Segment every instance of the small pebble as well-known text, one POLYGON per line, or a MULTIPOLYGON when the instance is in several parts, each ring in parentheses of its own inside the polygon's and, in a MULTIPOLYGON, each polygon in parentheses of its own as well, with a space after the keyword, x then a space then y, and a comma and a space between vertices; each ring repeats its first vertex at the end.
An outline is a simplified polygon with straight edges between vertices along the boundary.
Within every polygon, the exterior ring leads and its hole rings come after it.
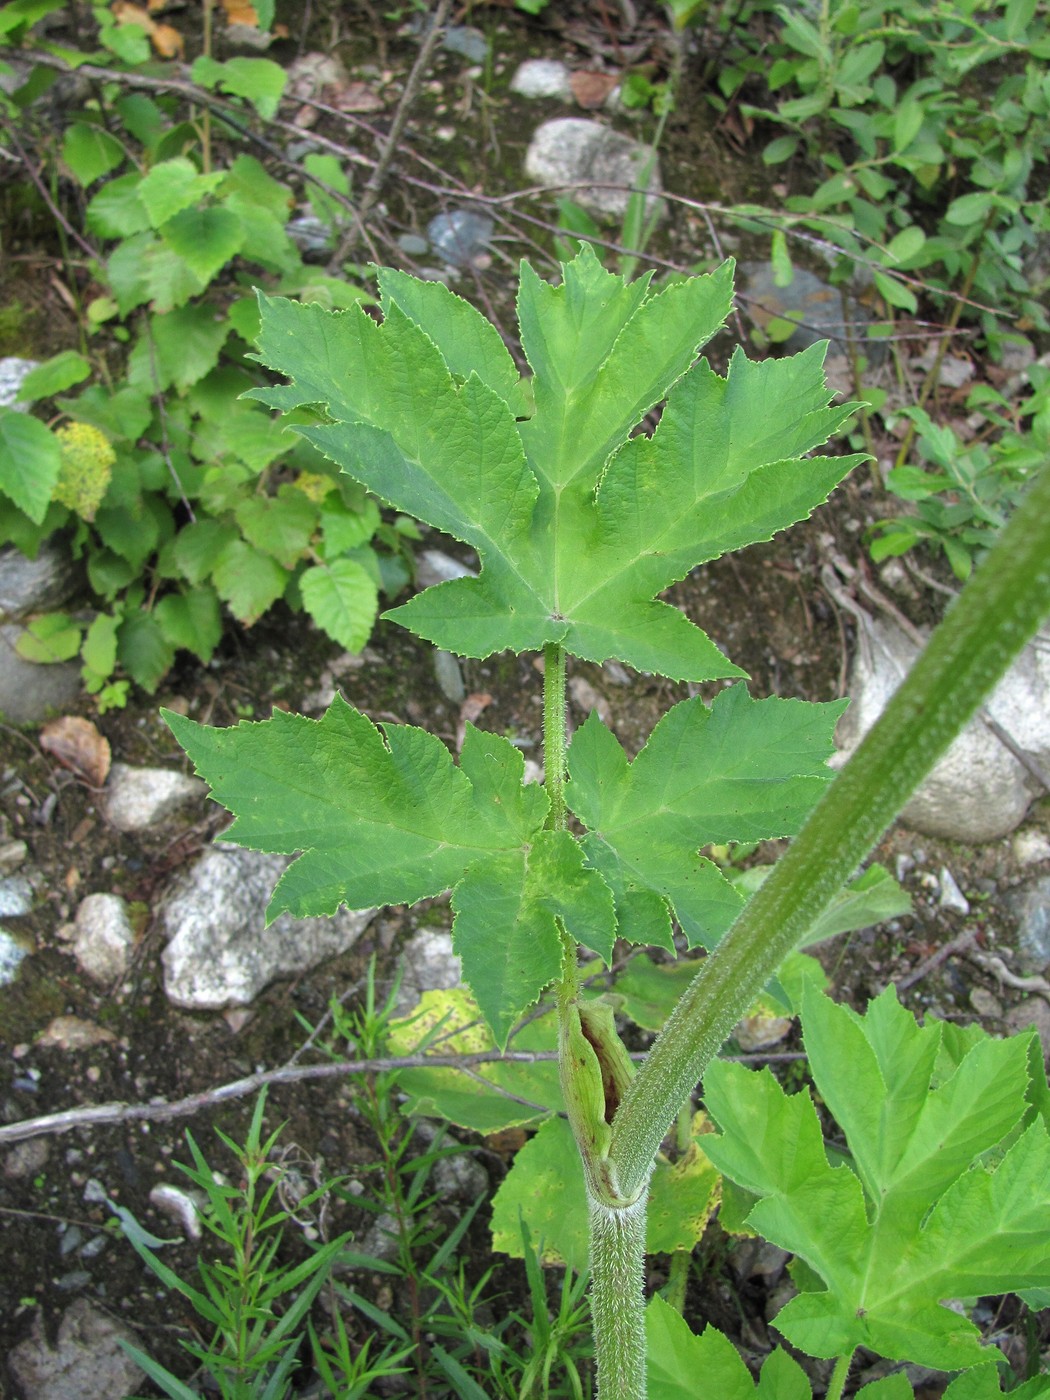
POLYGON ((946 867, 942 867, 939 876, 941 891, 939 903, 941 908, 964 915, 970 913, 970 905, 962 893, 952 874, 946 867))
POLYGON ((991 992, 982 987, 974 987, 970 993, 970 1002, 974 1009, 984 1019, 1002 1019, 1003 1010, 1000 1002, 991 992))

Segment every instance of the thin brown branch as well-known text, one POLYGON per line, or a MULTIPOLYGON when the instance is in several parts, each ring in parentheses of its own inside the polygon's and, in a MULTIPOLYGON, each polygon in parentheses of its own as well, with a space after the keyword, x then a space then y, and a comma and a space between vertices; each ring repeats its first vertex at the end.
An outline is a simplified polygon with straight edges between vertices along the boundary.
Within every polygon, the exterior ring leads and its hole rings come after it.
MULTIPOLYGON (((309 1066, 286 1065, 276 1070, 260 1072, 172 1102, 131 1104, 119 1101, 77 1107, 0 1126, 0 1148, 37 1136, 60 1134, 78 1128, 115 1125, 136 1121, 162 1122, 189 1116, 258 1092, 264 1087, 330 1079, 343 1076, 421 1068, 445 1068, 469 1072, 474 1066, 490 1063, 537 1063, 557 1061, 557 1052, 508 1051, 502 1054, 495 1049, 463 1055, 437 1055, 424 1053, 398 1057, 381 1057, 364 1060, 345 1060, 309 1066)), ((806 1058, 803 1053, 785 1052, 772 1054, 751 1054, 725 1057, 745 1063, 768 1063, 806 1058)), ((644 1052, 631 1055, 631 1059, 644 1060, 644 1052)), ((495 1092, 502 1092, 496 1084, 488 1084, 495 1092)))

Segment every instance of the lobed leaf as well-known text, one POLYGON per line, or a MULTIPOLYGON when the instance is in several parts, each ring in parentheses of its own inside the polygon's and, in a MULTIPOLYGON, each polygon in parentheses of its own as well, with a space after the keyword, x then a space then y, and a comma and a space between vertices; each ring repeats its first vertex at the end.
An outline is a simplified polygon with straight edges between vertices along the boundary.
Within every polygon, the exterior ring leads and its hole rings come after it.
POLYGON ((826 1291, 801 1293, 778 1314, 777 1326, 790 1341, 815 1356, 833 1357, 865 1346, 886 1356, 950 1371, 986 1360, 975 1325, 942 1304, 948 1299, 1044 1286, 1050 1278, 1045 1242, 1050 1223, 1050 1139, 1040 1116, 1018 1136, 1027 1108, 1029 1035, 996 1042, 982 1035, 949 1056, 941 1055, 942 1025, 933 1021, 921 1027, 898 1004, 892 986, 860 1016, 809 989, 802 998, 805 1041, 816 1087, 845 1132, 852 1164, 831 1167, 809 1094, 786 1095, 767 1070, 758 1075, 722 1062, 711 1066, 705 1079, 705 1101, 724 1134, 705 1146, 718 1168, 761 1199, 748 1216, 748 1225, 799 1256, 826 1283, 826 1291))
POLYGON ((679 703, 660 720, 633 764, 594 713, 575 735, 570 751, 566 802, 589 829, 582 842, 590 863, 604 875, 616 895, 620 937, 673 948, 665 902, 669 903, 691 944, 713 945, 739 912, 744 901, 713 862, 697 854, 703 844, 766 839, 794 834, 833 776, 825 765, 832 751, 834 726, 846 702, 815 705, 776 697, 754 702, 742 685, 720 692, 710 708, 697 698, 679 703))
POLYGON ((473 545, 482 563, 480 577, 453 580, 422 592, 387 615, 442 648, 470 656, 556 644, 597 663, 614 656, 639 668, 695 680, 742 675, 698 628, 656 595, 705 559, 770 535, 810 512, 859 458, 801 458, 839 427, 853 407, 829 408, 819 346, 794 360, 753 365, 737 353, 724 380, 695 358, 697 348, 720 328, 732 300, 732 264, 652 293, 646 278, 630 283, 606 271, 586 244, 553 288, 523 263, 518 300, 522 344, 534 375, 522 382, 494 326, 446 289, 385 270, 381 275, 382 325, 358 308, 338 314, 263 296, 260 360, 293 382, 252 394, 277 409, 321 406, 328 421, 295 428, 383 500, 473 545), (650 408, 670 394, 657 432, 630 438, 650 408))
POLYGON ((319 721, 275 710, 272 719, 216 731, 166 712, 166 722, 212 788, 212 795, 236 815, 227 838, 254 849, 298 855, 275 888, 267 918, 286 910, 298 917, 333 913, 341 903, 355 909, 383 903, 411 903, 453 888, 455 946, 498 1046, 504 1047, 512 1024, 559 972, 561 952, 560 920, 574 937, 610 958, 615 924, 611 894, 598 873, 585 865, 580 846, 570 834, 542 831, 549 804, 543 788, 523 785, 523 756, 508 740, 468 727, 458 768, 440 739, 412 726, 377 727, 339 697, 319 721))

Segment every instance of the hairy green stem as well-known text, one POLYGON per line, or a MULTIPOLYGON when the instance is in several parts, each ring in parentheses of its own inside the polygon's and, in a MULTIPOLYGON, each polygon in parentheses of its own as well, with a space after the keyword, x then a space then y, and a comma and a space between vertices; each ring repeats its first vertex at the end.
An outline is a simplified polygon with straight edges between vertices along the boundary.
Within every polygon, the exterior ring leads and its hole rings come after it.
POLYGON ((958 734, 1050 611, 1050 468, 1045 467, 981 567, 974 573, 888 707, 810 816, 804 828, 691 983, 627 1091, 614 1120, 610 1155, 622 1193, 628 1196, 646 1181, 655 1155, 680 1106, 749 1004, 865 857, 920 782, 958 734))
POLYGON ((543 737, 545 786, 550 801, 549 828, 562 831, 566 825, 565 787, 567 755, 566 714, 566 653, 559 644, 549 643, 544 648, 544 726, 543 737))
POLYGON ((609 1207, 589 1194, 591 1291, 591 1304, 595 1337, 598 1400, 646 1400, 644 1269, 646 1234, 646 1194, 628 1207, 609 1207))
POLYGON ((852 1359, 853 1353, 851 1352, 837 1358, 827 1390, 825 1400, 841 1400, 846 1380, 852 1359))

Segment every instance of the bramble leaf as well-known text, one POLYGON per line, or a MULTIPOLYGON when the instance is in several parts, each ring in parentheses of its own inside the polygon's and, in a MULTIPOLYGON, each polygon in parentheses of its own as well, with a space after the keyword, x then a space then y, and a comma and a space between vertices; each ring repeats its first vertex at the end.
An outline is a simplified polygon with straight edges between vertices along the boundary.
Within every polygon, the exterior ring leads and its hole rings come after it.
POLYGON ((787 1097, 768 1070, 756 1074, 722 1061, 711 1065, 705 1079, 705 1101, 723 1134, 704 1143, 713 1161, 727 1175, 760 1198, 746 1223, 798 1256, 827 1284, 826 1291, 804 1291, 781 1311, 775 1324, 790 1342, 817 1357, 834 1357, 863 1346, 888 1357, 949 1371, 986 1362, 977 1327, 942 1303, 953 1298, 1045 1286, 1050 1279, 1046 1240, 1050 1224, 1050 1139, 1041 1117, 1020 1133, 1027 1105, 1029 1034, 998 1042, 981 1034, 960 1057, 941 1055, 943 1025, 933 1020, 921 1027, 899 1006, 892 986, 860 1016, 809 988, 802 998, 805 1042, 816 1087, 845 1133, 853 1165, 830 1166, 814 1105, 806 1092, 787 1097))
POLYGON ((672 948, 667 901, 692 944, 714 945, 742 907, 743 900, 714 863, 697 854, 703 844, 770 839, 794 834, 833 776, 825 764, 833 749, 833 731, 845 702, 816 705, 774 697, 754 702, 741 684, 719 693, 710 708, 697 698, 679 703, 661 719, 633 763, 594 713, 575 735, 569 754, 568 804, 589 829, 582 842, 590 863, 603 874, 617 896, 618 936, 672 948))
POLYGON ((598 874, 585 866, 579 845, 568 833, 543 832, 549 802, 542 788, 525 784, 522 753, 503 738, 468 727, 458 768, 440 739, 405 724, 378 728, 339 697, 319 721, 275 711, 271 719, 216 731, 166 712, 167 722, 219 800, 237 816, 227 838, 262 851, 300 854, 280 879, 267 910, 269 919, 286 910, 300 917, 333 913, 340 903, 357 909, 383 903, 411 903, 453 887, 457 915, 453 930, 456 948, 498 1045, 504 1047, 511 1025, 559 972, 562 945, 555 920, 563 920, 574 937, 611 954, 614 924, 611 895, 598 874))
POLYGON ((482 560, 480 577, 456 579, 422 592, 387 615, 439 646, 471 657, 556 644, 596 663, 614 657, 645 670, 693 680, 742 675, 699 629, 657 595, 702 561, 762 538, 809 514, 859 458, 802 458, 848 418, 853 406, 829 407, 820 346, 786 361, 752 364, 737 353, 724 380, 694 357, 729 313, 733 265, 651 292, 647 277, 631 283, 604 270, 586 244, 555 289, 523 263, 518 303, 522 343, 534 375, 521 382, 498 336, 479 314, 438 284, 419 285, 400 273, 381 272, 382 325, 358 307, 340 314, 263 296, 260 359, 293 383, 251 393, 276 409, 322 405, 328 421, 295 429, 388 503, 473 545, 482 560), (657 431, 630 438, 650 408, 669 396, 657 431))

